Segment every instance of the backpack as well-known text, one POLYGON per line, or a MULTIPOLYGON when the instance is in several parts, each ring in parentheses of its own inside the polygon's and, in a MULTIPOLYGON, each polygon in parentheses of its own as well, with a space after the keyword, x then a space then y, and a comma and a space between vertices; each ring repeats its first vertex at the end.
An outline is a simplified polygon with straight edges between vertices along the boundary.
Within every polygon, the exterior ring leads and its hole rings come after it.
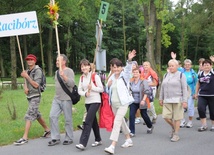
POLYGON ((41 82, 39 85, 40 91, 43 92, 45 91, 46 87, 46 78, 44 74, 42 69, 40 67, 35 69, 34 69, 32 73, 33 78, 34 78, 36 70, 39 69, 40 69, 42 73, 41 82))
POLYGON ((150 94, 148 96, 150 102, 153 102, 154 100, 153 91, 152 87, 149 86, 150 90, 150 94))

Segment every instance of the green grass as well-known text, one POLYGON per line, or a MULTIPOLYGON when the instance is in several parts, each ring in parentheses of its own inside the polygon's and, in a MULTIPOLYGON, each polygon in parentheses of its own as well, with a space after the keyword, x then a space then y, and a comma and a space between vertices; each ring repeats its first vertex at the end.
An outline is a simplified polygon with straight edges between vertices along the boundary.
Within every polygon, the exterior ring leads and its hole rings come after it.
MULTIPOLYGON (((1 107, 0 118, 1 122, 0 123, 0 136, 1 134, 0 146, 10 144, 22 137, 24 132, 25 123, 24 118, 28 105, 23 89, 18 88, 20 89, 16 90, 14 90, 4 89, 2 92, 0 102, 1 107), (9 105, 13 112, 13 104, 15 105, 16 109, 17 118, 14 120, 12 120, 7 107, 9 105)), ((48 83, 46 90, 42 93, 42 97, 40 105, 40 111, 43 117, 48 125, 49 127, 49 115, 52 102, 55 92, 54 81, 53 77, 47 77, 47 85, 48 83), (52 86, 49 85, 52 84, 52 86)), ((84 99, 80 99, 82 100, 77 104, 73 106, 76 110, 77 111, 73 113, 73 125, 75 131, 77 125, 82 123, 82 119, 85 108, 84 103, 84 99)), ((33 122, 29 133, 29 139, 32 139, 40 137, 43 133, 44 131, 43 129, 39 124, 37 121, 33 122)), ((64 118, 62 114, 59 119, 59 122, 60 130, 63 134, 64 130, 64 118)), ((155 104, 156 110, 158 114, 161 112, 161 108, 157 102, 157 100, 156 99, 155 104)), ((80 75, 78 75, 74 77, 77 85, 78 85, 78 83, 80 75)), ((22 79, 17 79, 20 80, 24 80, 22 79)))

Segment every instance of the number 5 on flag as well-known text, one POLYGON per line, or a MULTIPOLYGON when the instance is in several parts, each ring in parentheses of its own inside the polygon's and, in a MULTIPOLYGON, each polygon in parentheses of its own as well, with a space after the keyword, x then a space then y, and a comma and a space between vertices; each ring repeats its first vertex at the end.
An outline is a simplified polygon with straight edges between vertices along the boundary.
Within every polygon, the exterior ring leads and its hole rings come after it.
POLYGON ((109 3, 102 1, 101 4, 99 16, 99 19, 103 21, 106 21, 107 13, 108 13, 109 3))

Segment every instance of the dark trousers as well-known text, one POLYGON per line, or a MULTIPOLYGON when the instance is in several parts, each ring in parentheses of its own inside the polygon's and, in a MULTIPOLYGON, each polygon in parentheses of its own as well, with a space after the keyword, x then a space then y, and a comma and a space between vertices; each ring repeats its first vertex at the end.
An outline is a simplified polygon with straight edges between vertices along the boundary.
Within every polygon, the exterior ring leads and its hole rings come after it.
MULTIPOLYGON (((135 134, 135 116, 136 112, 139 108, 139 102, 138 104, 134 103, 133 102, 130 106, 129 122, 129 127, 131 131, 131 133, 135 134)), ((151 128, 152 127, 152 123, 147 113, 147 109, 140 109, 140 112, 142 117, 146 124, 148 128, 151 128)))
POLYGON ((96 114, 100 106, 100 103, 91 103, 93 104, 88 104, 84 105, 86 106, 87 113, 84 124, 84 128, 81 135, 79 143, 86 147, 90 136, 91 129, 92 127, 95 137, 95 141, 101 141, 100 131, 99 128, 96 116, 96 114))
POLYGON ((213 122, 214 120, 214 96, 199 96, 198 99, 198 109, 199 117, 202 118, 206 118, 206 108, 208 105, 210 116, 210 118, 213 122))

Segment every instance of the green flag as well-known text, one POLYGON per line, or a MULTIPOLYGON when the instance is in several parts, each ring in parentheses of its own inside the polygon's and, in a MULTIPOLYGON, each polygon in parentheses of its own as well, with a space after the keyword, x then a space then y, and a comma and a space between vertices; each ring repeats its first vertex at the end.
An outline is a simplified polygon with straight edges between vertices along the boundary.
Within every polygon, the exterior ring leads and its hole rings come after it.
POLYGON ((109 3, 102 1, 101 4, 99 16, 99 19, 103 21, 106 21, 107 13, 108 13, 109 3))

